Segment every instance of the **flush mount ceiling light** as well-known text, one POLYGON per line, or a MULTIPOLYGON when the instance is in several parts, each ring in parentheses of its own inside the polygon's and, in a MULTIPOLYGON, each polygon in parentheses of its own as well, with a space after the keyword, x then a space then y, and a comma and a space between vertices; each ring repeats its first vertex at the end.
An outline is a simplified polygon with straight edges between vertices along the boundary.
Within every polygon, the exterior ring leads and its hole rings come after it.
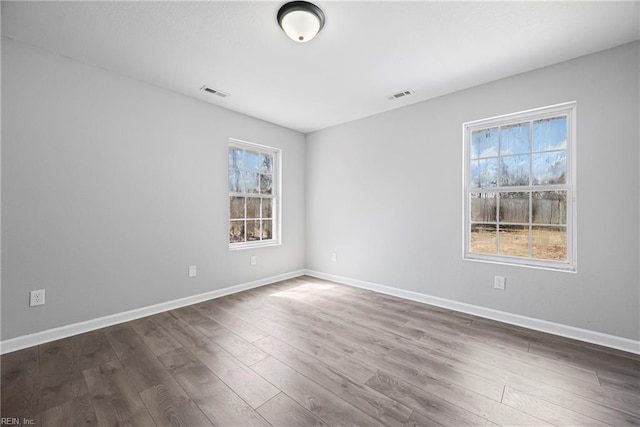
POLYGON ((320 8, 314 4, 304 1, 293 1, 283 5, 279 10, 277 16, 278 23, 285 33, 294 41, 302 43, 313 39, 324 26, 325 18, 324 14, 320 8))

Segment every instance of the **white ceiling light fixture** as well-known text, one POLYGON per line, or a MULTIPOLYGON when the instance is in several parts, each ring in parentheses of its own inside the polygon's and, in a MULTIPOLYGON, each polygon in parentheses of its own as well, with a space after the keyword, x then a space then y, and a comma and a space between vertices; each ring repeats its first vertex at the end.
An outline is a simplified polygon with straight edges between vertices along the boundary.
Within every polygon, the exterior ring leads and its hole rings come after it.
POLYGON ((283 5, 279 10, 277 16, 278 23, 285 33, 294 41, 302 43, 307 42, 314 38, 324 26, 325 20, 324 14, 320 8, 314 4, 304 1, 293 1, 283 5))

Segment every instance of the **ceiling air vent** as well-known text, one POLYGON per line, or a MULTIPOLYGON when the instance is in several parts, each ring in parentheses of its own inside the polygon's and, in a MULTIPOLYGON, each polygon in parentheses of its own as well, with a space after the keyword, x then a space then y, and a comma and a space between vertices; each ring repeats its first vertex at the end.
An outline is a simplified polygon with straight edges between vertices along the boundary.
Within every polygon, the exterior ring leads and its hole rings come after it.
POLYGON ((224 98, 228 96, 229 96, 229 94, 209 87, 205 86, 202 86, 200 89, 210 93, 221 97, 224 98))
POLYGON ((410 95, 414 93, 414 91, 410 90, 405 90, 388 96, 386 97, 390 100, 393 100, 404 97, 410 95))

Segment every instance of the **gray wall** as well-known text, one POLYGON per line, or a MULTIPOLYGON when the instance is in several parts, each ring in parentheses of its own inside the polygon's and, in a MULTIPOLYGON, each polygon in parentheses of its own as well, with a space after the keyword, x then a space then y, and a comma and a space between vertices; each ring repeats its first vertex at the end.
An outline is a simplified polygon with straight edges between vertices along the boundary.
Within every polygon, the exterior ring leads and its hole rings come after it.
POLYGON ((412 291, 636 340, 640 339, 639 254, 639 44, 635 43, 574 60, 317 132, 307 135, 307 265, 309 269, 412 291), (577 274, 467 261, 462 261, 462 122, 575 100, 578 104, 577 121, 578 270, 577 274), (507 276, 507 291, 493 290, 493 275, 507 276), (331 262, 331 252, 337 252, 338 262, 331 262))
POLYGON ((304 268, 305 247, 304 208, 304 138, 302 134, 13 42, 2 39, 2 340, 293 271, 304 268), (282 246, 229 252, 227 242, 227 146, 229 136, 283 149, 283 232, 282 246), (28 290, 46 288, 46 305, 28 308, 28 290), (198 265, 198 278, 187 279, 187 265, 198 265), (250 255, 257 255, 257 266, 249 266, 250 255))

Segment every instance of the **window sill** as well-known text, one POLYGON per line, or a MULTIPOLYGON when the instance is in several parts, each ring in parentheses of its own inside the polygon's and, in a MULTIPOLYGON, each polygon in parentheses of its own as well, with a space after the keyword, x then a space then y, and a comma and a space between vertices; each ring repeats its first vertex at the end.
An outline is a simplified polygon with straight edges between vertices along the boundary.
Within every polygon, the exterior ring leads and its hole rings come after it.
POLYGON ((519 267, 538 269, 569 273, 577 273, 577 269, 576 265, 569 262, 550 261, 529 259, 525 259, 514 257, 485 255, 473 253, 466 253, 463 258, 466 261, 480 262, 519 267))
POLYGON ((248 242, 229 244, 229 250, 232 251, 251 249, 266 247, 277 246, 281 245, 281 242, 278 240, 269 240, 271 241, 248 242))

